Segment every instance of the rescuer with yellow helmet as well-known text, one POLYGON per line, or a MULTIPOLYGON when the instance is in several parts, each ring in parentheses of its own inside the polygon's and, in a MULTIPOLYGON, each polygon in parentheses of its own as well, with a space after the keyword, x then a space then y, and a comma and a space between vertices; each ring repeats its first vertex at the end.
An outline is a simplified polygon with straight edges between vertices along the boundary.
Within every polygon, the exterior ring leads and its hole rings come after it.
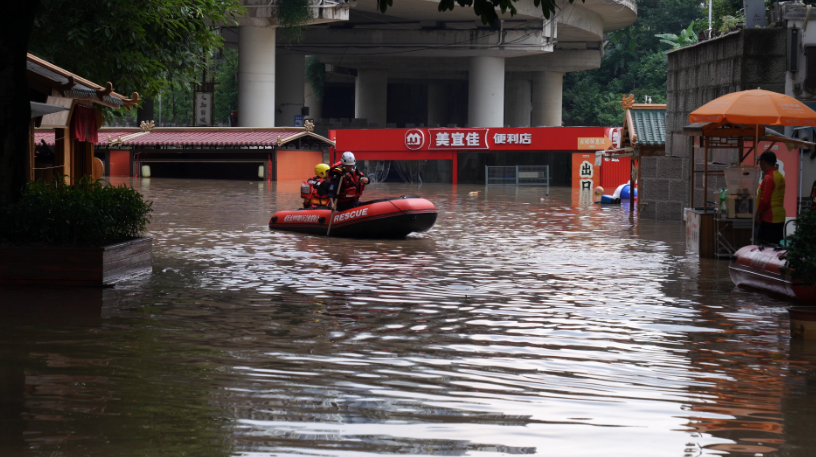
POLYGON ((301 196, 304 200, 304 207, 317 206, 326 206, 330 203, 326 193, 325 186, 320 185, 329 178, 327 174, 330 168, 329 164, 322 163, 315 166, 315 176, 302 183, 301 188, 301 196))
POLYGON ((330 168, 329 164, 321 163, 315 166, 315 171, 316 177, 321 178, 325 178, 327 172, 330 168))

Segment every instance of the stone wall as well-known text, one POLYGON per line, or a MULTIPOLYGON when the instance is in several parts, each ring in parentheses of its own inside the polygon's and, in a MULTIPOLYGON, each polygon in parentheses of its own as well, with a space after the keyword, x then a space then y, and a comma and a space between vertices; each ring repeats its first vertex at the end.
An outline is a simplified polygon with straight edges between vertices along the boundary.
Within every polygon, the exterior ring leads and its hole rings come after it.
POLYGON ((640 204, 640 217, 644 219, 671 220, 681 220, 684 203, 687 199, 689 185, 687 161, 680 157, 662 156, 642 157, 641 162, 641 188, 639 192, 640 204))
MULTIPOLYGON (((683 135, 683 127, 689 124, 688 117, 691 111, 720 96, 733 92, 757 88, 784 93, 786 65, 786 34, 783 28, 741 30, 671 52, 668 59, 666 157, 643 157, 641 173, 641 218, 682 221, 683 208, 690 206, 689 162, 691 138, 683 135)), ((736 150, 714 150, 709 158, 709 162, 728 163, 736 158, 736 150)), ((694 182, 695 206, 701 206, 704 199, 702 173, 698 173, 694 182)), ((711 176, 708 181, 709 201, 714 190, 724 186, 723 178, 711 176)), ((704 165, 702 149, 695 152, 695 169, 701 171, 704 165)), ((720 170, 728 165, 711 165, 709 171, 720 170)))
MULTIPOLYGON (((710 101, 727 93, 758 88, 781 93, 785 93, 786 51, 786 33, 784 28, 741 30, 671 52, 668 59, 667 104, 667 137, 673 133, 682 133, 683 127, 687 125, 690 112, 710 101)), ((675 155, 671 144, 667 144, 666 155, 675 155)))

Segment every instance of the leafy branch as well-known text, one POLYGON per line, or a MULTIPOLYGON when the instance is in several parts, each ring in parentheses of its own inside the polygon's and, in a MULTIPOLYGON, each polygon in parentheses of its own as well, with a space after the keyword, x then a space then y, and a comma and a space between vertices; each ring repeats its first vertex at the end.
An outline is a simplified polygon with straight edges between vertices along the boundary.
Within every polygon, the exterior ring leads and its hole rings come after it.
POLYGON ((277 20, 281 31, 289 43, 293 41, 298 42, 302 39, 303 31, 313 17, 312 11, 310 7, 309 0, 277 0, 277 20))
POLYGON ((796 219, 796 233, 788 239, 789 243, 785 257, 787 261, 785 266, 782 270, 782 274, 789 274, 792 278, 797 279, 816 286, 816 210, 802 212, 796 219))
POLYGON ((318 100, 322 100, 324 95, 325 65, 315 56, 308 56, 306 59, 305 78, 309 84, 312 90, 314 95, 318 100))
POLYGON ((695 21, 692 21, 688 27, 680 32, 680 35, 669 33, 659 34, 655 34, 656 37, 660 38, 660 42, 671 46, 672 50, 675 50, 698 42, 698 37, 694 30, 695 21))

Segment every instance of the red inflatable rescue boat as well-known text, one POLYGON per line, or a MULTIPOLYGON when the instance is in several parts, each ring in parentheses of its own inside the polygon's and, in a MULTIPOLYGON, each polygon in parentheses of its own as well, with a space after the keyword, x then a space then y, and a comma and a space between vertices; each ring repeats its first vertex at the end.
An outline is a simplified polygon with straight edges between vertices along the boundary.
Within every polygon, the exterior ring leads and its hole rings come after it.
POLYGON ((816 292, 814 286, 797 280, 793 280, 790 276, 782 274, 780 270, 786 263, 783 257, 787 250, 783 249, 752 245, 748 245, 740 249, 733 255, 729 270, 731 278, 735 285, 742 287, 751 288, 784 296, 812 304, 816 304, 816 292))
MULTIPOLYGON (((403 238, 410 233, 428 231, 434 224, 438 214, 432 202, 418 196, 402 196, 395 198, 365 202, 353 208, 335 213, 330 232, 331 236, 359 238, 403 238)), ((322 235, 326 235, 331 214, 331 209, 325 205, 290 211, 280 211, 274 214, 269 223, 269 229, 322 235)))

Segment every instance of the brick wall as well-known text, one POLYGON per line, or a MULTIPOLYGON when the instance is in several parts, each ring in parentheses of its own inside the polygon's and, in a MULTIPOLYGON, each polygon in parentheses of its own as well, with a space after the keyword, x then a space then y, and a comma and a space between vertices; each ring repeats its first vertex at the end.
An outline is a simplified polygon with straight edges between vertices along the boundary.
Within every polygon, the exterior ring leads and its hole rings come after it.
MULTIPOLYGON (((682 133, 683 127, 687 125, 690 112, 710 101, 728 93, 759 88, 781 93, 785 93, 786 49, 786 33, 784 28, 742 30, 675 51, 668 54, 667 109, 667 137, 673 133, 682 133)), ((675 155, 672 145, 667 143, 666 155, 675 155)))
POLYGON ((682 220, 683 203, 687 198, 689 184, 688 175, 687 161, 680 157, 662 156, 655 157, 643 157, 641 166, 640 217, 645 219, 668 220, 682 220))
MULTIPOLYGON (((690 206, 689 165, 691 138, 683 135, 683 127, 687 125, 690 112, 718 97, 733 92, 757 88, 784 93, 786 62, 786 32, 781 28, 742 30, 669 53, 668 59, 666 157, 643 157, 641 173, 641 218, 682 221, 683 208, 690 206)), ((736 150, 713 150, 708 161, 728 164, 735 159, 736 150)), ((703 180, 700 172, 694 182, 695 207, 703 204, 703 180)), ((705 198, 712 200, 713 191, 725 186, 724 178, 711 176, 708 180, 709 195, 705 198)), ((695 169, 702 171, 704 164, 703 151, 699 149, 695 153, 695 169)), ((709 165, 709 171, 721 170, 729 165, 709 165)))

